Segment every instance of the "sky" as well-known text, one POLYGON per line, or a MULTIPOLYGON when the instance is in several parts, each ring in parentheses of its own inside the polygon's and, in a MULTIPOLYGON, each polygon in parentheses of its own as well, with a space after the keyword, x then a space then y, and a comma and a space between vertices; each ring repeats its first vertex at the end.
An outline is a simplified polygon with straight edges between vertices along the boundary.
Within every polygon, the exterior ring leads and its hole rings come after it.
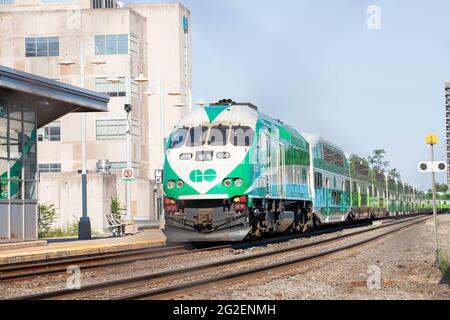
MULTIPOLYGON (((252 102, 263 112, 288 124, 300 131, 318 134, 349 152, 365 157, 378 148, 385 149, 391 166, 399 170, 403 180, 427 190, 431 185, 430 174, 418 173, 417 162, 430 160, 430 148, 425 143, 425 135, 430 132, 439 135, 439 143, 435 148, 435 159, 445 161, 445 116, 444 81, 450 81, 450 1, 446 0, 378 0, 276 0, 185 0, 180 2, 192 11, 191 25, 193 56, 193 99, 211 101, 227 98, 240 102, 252 102), (380 11, 379 29, 369 29, 366 21, 374 16, 366 10, 372 5, 376 5, 380 11)), ((446 182, 446 174, 437 175, 438 182, 446 182)), ((131 2, 157 2, 159 1, 133 0, 131 2)))

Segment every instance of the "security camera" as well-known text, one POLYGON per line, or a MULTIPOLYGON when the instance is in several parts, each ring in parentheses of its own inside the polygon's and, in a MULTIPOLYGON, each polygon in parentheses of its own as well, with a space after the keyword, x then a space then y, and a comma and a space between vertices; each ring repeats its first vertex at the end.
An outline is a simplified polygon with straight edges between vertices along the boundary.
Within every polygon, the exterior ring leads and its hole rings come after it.
POLYGON ((124 109, 126 113, 130 113, 132 110, 132 105, 130 104, 125 104, 124 107, 124 109))

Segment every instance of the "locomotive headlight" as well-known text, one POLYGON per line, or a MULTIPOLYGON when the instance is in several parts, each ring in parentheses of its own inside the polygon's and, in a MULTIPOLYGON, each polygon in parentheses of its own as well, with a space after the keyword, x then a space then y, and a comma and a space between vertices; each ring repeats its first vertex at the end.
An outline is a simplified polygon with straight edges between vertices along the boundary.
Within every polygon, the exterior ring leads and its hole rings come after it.
POLYGON ((192 153, 182 153, 181 155, 180 153, 179 159, 182 160, 188 160, 192 159, 193 156, 192 153))
POLYGON ((169 189, 173 189, 175 186, 175 182, 173 181, 169 181, 167 182, 167 186, 169 189))
POLYGON ((224 186, 229 187, 230 187, 232 183, 230 179, 225 179, 223 182, 224 186))
POLYGON ((235 186, 237 187, 241 187, 243 184, 243 180, 241 179, 236 179, 235 182, 235 186))
POLYGON ((182 182, 181 180, 177 182, 177 186, 178 188, 182 188, 184 184, 183 181, 182 182))
POLYGON ((230 153, 228 152, 218 152, 216 155, 217 159, 226 159, 230 158, 230 153))

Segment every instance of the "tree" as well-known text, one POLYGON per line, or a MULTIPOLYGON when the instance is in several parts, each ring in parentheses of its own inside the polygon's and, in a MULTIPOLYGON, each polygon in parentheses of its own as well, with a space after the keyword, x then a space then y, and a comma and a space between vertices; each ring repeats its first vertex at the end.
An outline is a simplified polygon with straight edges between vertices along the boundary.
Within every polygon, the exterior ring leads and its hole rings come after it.
POLYGON ((449 192, 448 191, 448 185, 444 183, 440 184, 441 183, 436 183, 436 192, 445 193, 449 192))
POLYGON ((395 178, 400 179, 401 177, 401 175, 399 171, 395 168, 394 168, 389 171, 389 175, 395 178))
POLYGON ((368 156, 368 161, 371 166, 375 168, 382 169, 387 169, 389 166, 389 161, 384 160, 384 155, 385 157, 386 151, 383 149, 377 149, 375 150, 374 150, 372 155, 370 156, 368 156))

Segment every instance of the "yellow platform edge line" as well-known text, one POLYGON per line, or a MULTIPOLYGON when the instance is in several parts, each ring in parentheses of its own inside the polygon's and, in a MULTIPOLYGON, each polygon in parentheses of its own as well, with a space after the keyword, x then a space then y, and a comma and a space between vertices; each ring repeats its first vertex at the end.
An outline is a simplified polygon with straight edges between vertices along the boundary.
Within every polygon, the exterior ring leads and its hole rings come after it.
MULTIPOLYGON (((161 239, 157 240, 148 240, 116 244, 97 244, 78 246, 70 246, 58 248, 50 248, 48 247, 44 250, 40 249, 36 250, 20 252, 19 253, 9 252, 5 254, 0 253, 0 259, 16 258, 23 257, 28 257, 37 255, 48 254, 54 254, 60 252, 71 252, 75 253, 85 251, 103 249, 105 248, 118 249, 125 247, 130 247, 149 244, 161 243, 161 245, 165 245, 167 239, 161 239)), ((127 250, 132 249, 131 247, 127 250)), ((121 251, 119 250, 113 250, 116 251, 121 251)))

